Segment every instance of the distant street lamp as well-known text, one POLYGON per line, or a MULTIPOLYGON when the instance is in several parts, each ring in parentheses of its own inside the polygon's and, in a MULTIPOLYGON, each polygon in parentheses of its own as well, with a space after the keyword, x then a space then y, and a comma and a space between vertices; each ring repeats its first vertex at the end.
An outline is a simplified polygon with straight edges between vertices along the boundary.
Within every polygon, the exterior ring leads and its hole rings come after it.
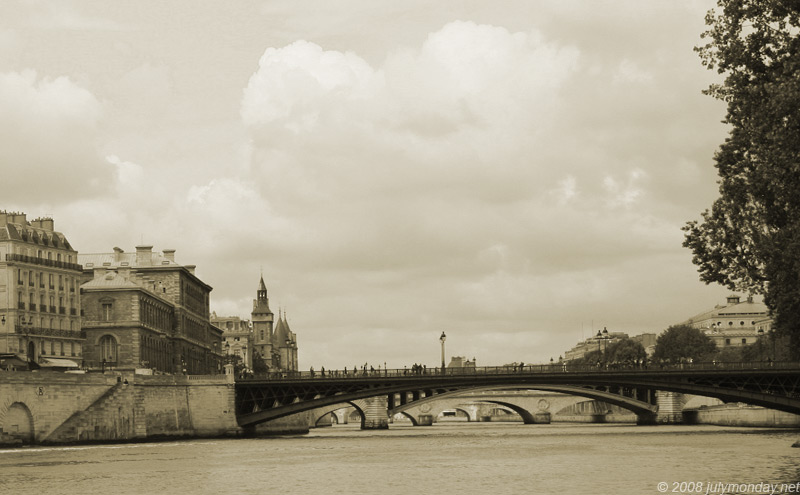
POLYGON ((440 337, 441 347, 441 362, 442 372, 444 375, 445 371, 445 346, 446 336, 444 331, 443 331, 440 337))
POLYGON ((609 338, 609 332, 605 326, 602 332, 598 330, 597 334, 595 337, 598 341, 598 349, 602 353, 604 365, 607 360, 606 351, 607 353, 607 342, 609 338))

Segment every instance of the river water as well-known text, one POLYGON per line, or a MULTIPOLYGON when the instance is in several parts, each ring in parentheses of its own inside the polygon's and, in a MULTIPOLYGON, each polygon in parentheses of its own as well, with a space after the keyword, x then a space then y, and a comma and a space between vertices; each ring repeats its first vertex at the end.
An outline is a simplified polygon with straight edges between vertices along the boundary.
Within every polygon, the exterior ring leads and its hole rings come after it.
POLYGON ((724 483, 795 483, 800 481, 800 449, 790 446, 800 439, 800 431, 704 426, 649 426, 576 424, 524 425, 520 423, 440 423, 431 427, 393 426, 388 430, 362 431, 353 424, 311 430, 310 434, 253 439, 197 440, 153 443, 0 449, 0 493, 51 495, 59 494, 112 495, 156 493, 179 494, 297 494, 305 495, 358 494, 404 495, 417 494, 633 494, 682 493, 770 493, 749 488, 725 491, 724 483), (659 490, 658 482, 666 482, 667 492, 659 490), (703 485, 678 485, 698 481, 703 485))

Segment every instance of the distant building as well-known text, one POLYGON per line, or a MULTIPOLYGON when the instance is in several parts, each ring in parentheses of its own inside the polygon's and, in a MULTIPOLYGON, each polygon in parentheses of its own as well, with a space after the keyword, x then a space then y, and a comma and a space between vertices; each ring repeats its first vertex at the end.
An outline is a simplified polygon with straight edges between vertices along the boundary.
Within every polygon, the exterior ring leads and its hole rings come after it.
POLYGON ((291 330, 284 314, 279 314, 278 322, 274 325, 274 315, 269 307, 269 301, 266 287, 262 275, 257 292, 257 297, 253 302, 253 309, 251 313, 251 317, 253 332, 253 345, 270 369, 278 371, 298 371, 298 350, 296 336, 291 330))
POLYGON ((220 372, 222 362, 222 331, 211 324, 209 317, 209 296, 212 289, 195 275, 195 266, 175 263, 175 250, 165 250, 161 253, 154 253, 151 246, 136 246, 136 253, 127 253, 116 247, 112 253, 80 254, 79 261, 83 264, 82 307, 83 315, 83 329, 85 333, 84 358, 88 365, 94 367, 110 366, 119 369, 149 368, 170 373, 207 374, 220 372))
POLYGON ((448 369, 455 368, 461 369, 462 368, 467 368, 476 369, 476 360, 474 357, 471 361, 465 357, 459 356, 452 356, 450 363, 446 365, 448 369))
POLYGON ((598 331, 596 335, 581 342, 565 352, 563 360, 567 362, 583 358, 587 354, 594 351, 603 351, 612 343, 629 338, 627 333, 619 332, 610 332, 604 327, 603 331, 598 331))
POLYGON ((716 305, 714 308, 696 315, 681 323, 701 330, 713 340, 718 347, 739 346, 755 343, 760 335, 770 331, 772 322, 768 309, 764 303, 754 301, 752 296, 743 301, 736 295, 729 295, 725 305, 716 305))
POLYGON ((648 357, 652 356, 655 351, 655 347, 657 339, 657 334, 653 333, 645 333, 631 337, 631 341, 632 340, 640 343, 644 349, 648 357))
POLYGON ((10 361, 32 363, 31 367, 51 365, 59 360, 63 365, 68 360, 81 361, 84 338, 81 333, 80 314, 81 301, 79 288, 81 273, 77 252, 62 233, 55 231, 53 218, 45 217, 27 221, 25 213, 0 211, 0 354, 10 361))
POLYGON ((252 324, 247 320, 243 320, 237 316, 219 317, 213 312, 210 319, 212 324, 221 330, 223 339, 222 348, 223 354, 227 356, 238 356, 242 361, 242 365, 249 370, 253 370, 253 361, 254 345, 252 324))

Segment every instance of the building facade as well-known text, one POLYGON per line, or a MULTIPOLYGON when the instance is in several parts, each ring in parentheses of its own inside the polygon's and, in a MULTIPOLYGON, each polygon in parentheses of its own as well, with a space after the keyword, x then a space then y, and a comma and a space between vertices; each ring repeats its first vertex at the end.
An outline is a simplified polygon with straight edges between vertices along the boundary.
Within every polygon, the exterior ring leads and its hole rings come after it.
POLYGON ((25 213, 0 211, 0 356, 17 356, 18 360, 29 363, 31 367, 44 366, 55 360, 81 360, 84 338, 81 332, 80 308, 81 304, 79 288, 82 268, 79 264, 77 252, 62 233, 55 231, 53 218, 45 217, 27 221, 25 213))
POLYGON ((701 330, 713 340, 718 348, 747 345, 757 342, 758 338, 771 330, 771 319, 768 309, 764 303, 755 301, 750 296, 742 302, 740 297, 736 295, 729 295, 725 305, 717 305, 712 309, 694 316, 681 323, 701 330))
POLYGON ((253 358, 254 350, 253 329, 251 323, 236 316, 222 317, 217 316, 216 313, 212 312, 211 319, 211 323, 222 331, 222 350, 226 358, 230 356, 235 356, 241 359, 242 364, 246 370, 253 370, 253 358))
POLYGON ((93 367, 114 367, 120 369, 147 368, 168 373, 209 374, 221 372, 222 363, 222 331, 210 323, 209 299, 212 288, 194 274, 195 265, 181 265, 175 262, 175 250, 165 250, 161 253, 152 252, 152 246, 136 246, 136 253, 127 253, 116 247, 112 253, 82 254, 79 259, 83 266, 83 323, 86 340, 84 346, 84 360, 93 367))

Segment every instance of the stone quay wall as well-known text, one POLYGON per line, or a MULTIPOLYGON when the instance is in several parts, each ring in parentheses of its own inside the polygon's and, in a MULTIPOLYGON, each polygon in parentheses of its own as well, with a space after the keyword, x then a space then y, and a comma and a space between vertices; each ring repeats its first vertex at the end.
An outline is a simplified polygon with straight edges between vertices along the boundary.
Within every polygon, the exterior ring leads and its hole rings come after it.
POLYGON ((231 379, 225 375, 202 376, 138 375, 132 373, 104 374, 75 374, 48 372, 0 372, 0 443, 10 444, 25 443, 47 444, 88 442, 127 441, 180 437, 238 436, 243 433, 236 421, 234 406, 235 389, 231 379))

